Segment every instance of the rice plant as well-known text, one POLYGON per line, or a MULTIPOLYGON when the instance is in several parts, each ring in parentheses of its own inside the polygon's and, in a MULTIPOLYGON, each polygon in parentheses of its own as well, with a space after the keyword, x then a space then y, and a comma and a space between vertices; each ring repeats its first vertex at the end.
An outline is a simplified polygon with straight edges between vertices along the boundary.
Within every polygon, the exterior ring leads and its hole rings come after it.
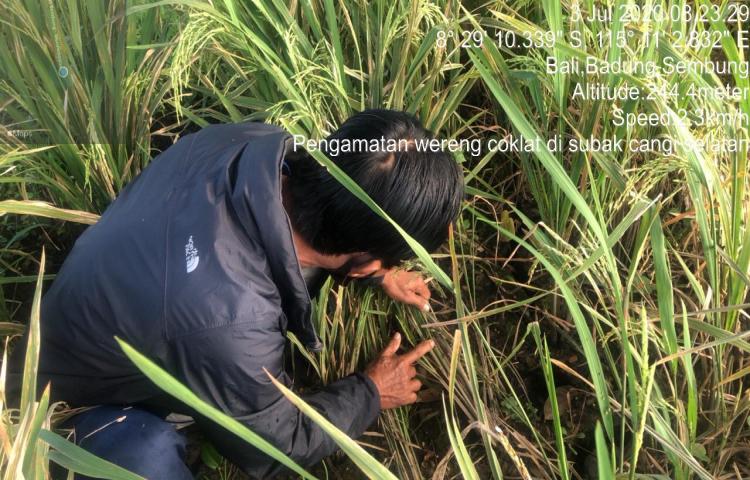
POLYGON ((163 72, 172 46, 168 40, 174 36, 172 16, 158 9, 152 9, 142 15, 126 16, 126 8, 131 2, 47 2, 12 0, 0 5, 0 35, 3 47, 0 55, 0 113, 3 148, 16 146, 53 147, 29 153, 16 162, 23 179, 19 181, 19 192, 23 197, 31 189, 35 198, 50 201, 57 206, 95 212, 103 209, 117 193, 151 159, 150 138, 168 88, 163 72))

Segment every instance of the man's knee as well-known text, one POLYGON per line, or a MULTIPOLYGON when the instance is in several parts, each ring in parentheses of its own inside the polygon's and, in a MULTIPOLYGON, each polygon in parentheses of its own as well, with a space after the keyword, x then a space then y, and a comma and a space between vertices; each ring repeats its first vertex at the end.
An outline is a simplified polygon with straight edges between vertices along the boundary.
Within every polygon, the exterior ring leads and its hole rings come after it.
POLYGON ((71 421, 74 431, 74 440, 83 448, 98 456, 147 478, 180 479, 192 478, 184 462, 186 439, 173 425, 153 413, 136 408, 107 406, 101 406, 79 415, 71 421))

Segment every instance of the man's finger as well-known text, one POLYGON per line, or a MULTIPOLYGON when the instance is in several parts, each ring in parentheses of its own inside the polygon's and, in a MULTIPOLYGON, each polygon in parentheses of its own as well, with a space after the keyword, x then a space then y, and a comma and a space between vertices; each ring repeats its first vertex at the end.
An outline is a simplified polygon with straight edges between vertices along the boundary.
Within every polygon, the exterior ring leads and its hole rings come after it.
POLYGON ((405 298, 405 302, 418 308, 426 312, 429 311, 429 302, 424 298, 420 296, 413 292, 409 292, 405 298))
POLYGON ((420 282, 413 290, 414 295, 419 299, 419 303, 416 306, 426 312, 430 310, 429 304, 429 300, 431 296, 431 292, 426 286, 426 285, 420 282))
POLYGON ((417 294, 426 299, 429 300, 431 296, 431 292, 427 285, 423 282, 419 282, 416 288, 416 290, 417 294))
POLYGON ((400 346, 401 340, 401 336, 399 332, 395 333, 390 341, 383 351, 383 354, 388 355, 394 355, 398 350, 400 346))
POLYGON ((417 345, 414 349, 408 352, 401 357, 403 360, 409 363, 413 363, 430 351, 434 346, 434 340, 426 340, 417 345))

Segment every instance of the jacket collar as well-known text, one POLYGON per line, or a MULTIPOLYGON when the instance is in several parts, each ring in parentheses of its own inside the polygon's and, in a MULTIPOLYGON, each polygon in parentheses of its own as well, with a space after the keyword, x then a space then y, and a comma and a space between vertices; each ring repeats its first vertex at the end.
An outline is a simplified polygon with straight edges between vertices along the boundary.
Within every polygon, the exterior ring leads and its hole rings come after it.
POLYGON ((273 279, 280 295, 282 309, 287 318, 287 326, 309 350, 318 351, 323 347, 313 328, 311 312, 311 300, 303 278, 292 237, 291 224, 282 203, 281 181, 282 165, 286 152, 292 148, 292 137, 280 128, 251 123, 245 125, 259 129, 261 134, 249 139, 239 159, 235 183, 231 198, 233 206, 249 234, 254 231, 263 246, 273 279), (254 228, 246 228, 254 223, 254 228))

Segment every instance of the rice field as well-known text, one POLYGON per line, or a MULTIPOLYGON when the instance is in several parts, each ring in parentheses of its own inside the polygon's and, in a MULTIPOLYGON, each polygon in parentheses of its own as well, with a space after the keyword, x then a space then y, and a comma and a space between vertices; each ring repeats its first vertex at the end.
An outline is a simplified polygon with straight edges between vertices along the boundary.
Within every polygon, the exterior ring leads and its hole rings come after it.
MULTIPOLYGON (((11 408, 0 387, 0 474, 4 478, 50 478, 50 464, 109 478, 134 478, 67 442, 58 427, 68 408, 35 394, 40 298, 78 236, 152 159, 180 137, 213 123, 265 121, 307 138, 322 138, 355 112, 374 107, 409 111, 441 138, 455 141, 454 157, 463 169, 467 198, 446 245, 431 256, 415 244, 415 260, 408 265, 430 276, 434 310, 426 313, 395 303, 376 289, 327 282, 313 313, 324 350, 312 355, 291 335, 296 382, 311 387, 362 369, 397 329, 410 346, 430 337, 437 347, 418 364, 426 391, 418 404, 382 412, 376 426, 357 441, 330 429, 343 451, 308 469, 293 465, 289 478, 512 479, 750 479, 750 297, 750 134, 750 10, 744 2, 697 0, 494 0, 420 0, 405 2, 338 0, 150 0, 66 1, 4 0, 0 7, 0 327, 7 357, 26 328, 32 331, 21 408, 11 408)), ((284 463, 286 456, 194 395, 125 343, 124 349, 149 378, 284 463)), ((194 465, 202 478, 247 478, 208 446, 196 440, 194 465)), ((291 392, 284 392, 309 416, 327 422, 291 392)), ((359 187, 339 176, 353 192, 359 187)))

